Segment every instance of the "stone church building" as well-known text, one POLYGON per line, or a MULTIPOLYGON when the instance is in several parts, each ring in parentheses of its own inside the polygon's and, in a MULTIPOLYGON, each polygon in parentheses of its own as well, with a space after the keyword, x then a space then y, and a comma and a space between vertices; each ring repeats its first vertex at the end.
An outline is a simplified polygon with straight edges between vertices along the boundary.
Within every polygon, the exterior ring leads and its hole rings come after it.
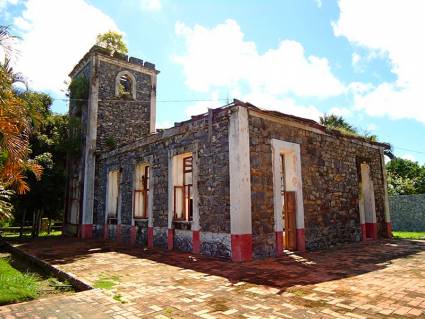
POLYGON ((83 79, 87 85, 88 97, 82 101, 71 94, 70 113, 80 124, 82 139, 80 153, 69 155, 67 192, 64 231, 82 238, 101 238, 133 244, 179 250, 240 261, 269 256, 279 256, 286 250, 298 251, 321 249, 340 243, 370 240, 390 236, 391 229, 384 162, 384 152, 390 145, 342 134, 338 131, 328 129, 314 121, 278 112, 264 110, 247 103, 236 100, 229 104, 179 123, 168 129, 156 130, 156 96, 158 71, 152 63, 118 54, 111 55, 104 49, 95 46, 83 57, 70 74, 71 80, 83 79))

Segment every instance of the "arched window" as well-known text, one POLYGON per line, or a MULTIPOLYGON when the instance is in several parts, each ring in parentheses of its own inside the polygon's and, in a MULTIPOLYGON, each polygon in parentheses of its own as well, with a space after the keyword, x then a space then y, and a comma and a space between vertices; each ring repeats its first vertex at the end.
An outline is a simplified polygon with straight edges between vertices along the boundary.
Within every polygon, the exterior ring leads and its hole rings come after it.
POLYGON ((120 78, 119 90, 121 95, 130 95, 131 93, 131 84, 132 86, 131 80, 128 75, 122 75, 120 78))
POLYGON ((127 71, 122 71, 120 72, 119 72, 116 78, 115 87, 115 95, 118 97, 131 98, 136 99, 135 79, 133 75, 129 72, 127 71))

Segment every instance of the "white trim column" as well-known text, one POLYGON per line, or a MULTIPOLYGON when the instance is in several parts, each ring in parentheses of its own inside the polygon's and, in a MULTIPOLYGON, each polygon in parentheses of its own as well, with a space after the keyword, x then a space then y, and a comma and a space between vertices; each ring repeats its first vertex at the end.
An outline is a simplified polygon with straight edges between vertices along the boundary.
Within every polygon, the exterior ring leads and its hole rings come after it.
POLYGON ((371 176, 370 167, 367 163, 360 163, 361 181, 361 192, 359 201, 360 209, 360 219, 362 222, 362 214, 364 217, 364 224, 361 224, 362 232, 362 237, 364 241, 369 237, 373 239, 377 239, 376 211, 374 189, 373 180, 371 176))
POLYGON ((93 220, 94 196, 95 170, 95 154, 96 148, 97 126, 99 80, 97 75, 98 63, 96 55, 93 55, 91 59, 92 67, 90 81, 90 92, 88 106, 88 117, 87 132, 85 144, 85 161, 84 174, 83 205, 80 237, 84 238, 92 238, 93 220))
POLYGON ((384 149, 382 147, 380 150, 381 160, 382 174, 383 178, 384 194, 384 211, 385 215, 386 231, 387 237, 392 238, 392 227, 390 215, 389 200, 388 194, 387 179, 387 175, 385 163, 384 153, 384 149))
POLYGON ((250 166, 249 123, 248 125, 248 112, 246 107, 238 106, 231 110, 229 129, 229 166, 230 188, 230 211, 231 233, 231 240, 232 260, 237 261, 245 261, 252 259, 252 225, 251 202, 251 184, 250 179, 251 175, 250 166))
POLYGON ((192 182, 193 204, 193 217, 191 226, 192 234, 192 252, 199 254, 201 249, 200 234, 200 226, 199 203, 198 181, 199 177, 199 157, 198 148, 192 153, 192 182))
POLYGON ((151 90, 150 107, 150 133, 153 134, 156 132, 156 99, 157 79, 157 75, 155 72, 151 77, 152 86, 151 90))

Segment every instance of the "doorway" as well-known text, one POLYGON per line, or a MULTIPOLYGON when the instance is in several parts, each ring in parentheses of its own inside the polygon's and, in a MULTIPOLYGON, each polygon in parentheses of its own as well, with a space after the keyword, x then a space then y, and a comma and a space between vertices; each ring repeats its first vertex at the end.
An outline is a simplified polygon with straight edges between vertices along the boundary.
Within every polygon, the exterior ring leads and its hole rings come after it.
POLYGON ((281 168, 280 174, 281 186, 282 210, 282 221, 283 229, 282 233, 283 247, 286 250, 296 250, 296 212, 295 191, 287 191, 286 179, 286 175, 287 175, 285 171, 286 167, 285 162, 285 154, 280 154, 281 168))
POLYGON ((276 241, 276 255, 278 256, 282 254, 284 250, 301 251, 305 251, 304 220, 304 215, 301 166, 300 145, 298 144, 275 139, 272 139, 272 162, 274 202, 274 225, 276 241))

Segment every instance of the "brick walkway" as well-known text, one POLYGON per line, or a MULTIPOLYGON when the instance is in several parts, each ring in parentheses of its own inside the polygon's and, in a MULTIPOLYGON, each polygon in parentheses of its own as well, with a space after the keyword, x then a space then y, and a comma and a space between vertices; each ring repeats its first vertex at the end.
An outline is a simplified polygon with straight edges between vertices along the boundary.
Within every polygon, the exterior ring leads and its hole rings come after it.
POLYGON ((111 290, 94 289, 68 296, 63 296, 0 307, 0 318, 155 318, 159 319, 172 318, 330 318, 425 318, 425 242, 413 241, 384 241, 355 244, 328 251, 317 252, 239 264, 182 253, 124 247, 111 242, 89 241, 79 241, 71 239, 48 239, 22 245, 21 248, 90 284, 101 278, 113 278, 119 283, 111 290))

